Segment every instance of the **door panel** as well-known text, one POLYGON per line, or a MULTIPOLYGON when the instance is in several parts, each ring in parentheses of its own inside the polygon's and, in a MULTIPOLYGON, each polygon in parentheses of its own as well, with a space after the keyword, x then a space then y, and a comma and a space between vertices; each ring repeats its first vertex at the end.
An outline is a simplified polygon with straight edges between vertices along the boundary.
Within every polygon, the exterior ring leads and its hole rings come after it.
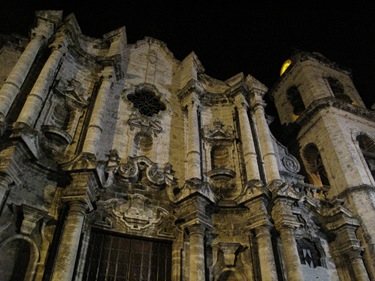
POLYGON ((145 239, 137 237, 124 236, 107 232, 96 230, 92 230, 86 260, 84 276, 83 280, 88 281, 167 281, 171 281, 171 254, 172 246, 170 242, 145 239))

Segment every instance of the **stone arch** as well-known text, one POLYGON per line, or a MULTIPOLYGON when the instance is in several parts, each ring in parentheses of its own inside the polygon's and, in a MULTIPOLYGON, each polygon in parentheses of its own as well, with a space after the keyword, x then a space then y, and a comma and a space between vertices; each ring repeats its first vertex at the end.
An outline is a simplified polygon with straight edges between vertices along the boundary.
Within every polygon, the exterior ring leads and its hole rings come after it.
POLYGON ((316 145, 312 143, 306 145, 303 151, 302 156, 304 160, 309 180, 311 184, 323 187, 329 187, 330 185, 327 173, 320 153, 316 145))
POLYGON ((33 240, 28 237, 21 235, 14 235, 4 240, 0 243, 0 247, 1 259, 6 259, 6 262, 0 262, 0 276, 5 279, 3 281, 33 280, 36 273, 36 269, 40 254, 38 248, 33 240))
POLYGON ((344 86, 342 84, 339 80, 331 76, 327 78, 328 83, 331 89, 333 94, 335 97, 336 98, 344 102, 348 103, 352 103, 352 99, 346 94, 344 90, 344 86))
POLYGON ((293 107, 293 114, 298 116, 302 114, 305 109, 305 106, 298 88, 295 86, 291 86, 287 91, 287 98, 293 107))
POLYGON ((375 141, 367 135, 361 133, 357 135, 356 140, 358 143, 359 148, 361 152, 369 170, 374 180, 375 178, 375 141))

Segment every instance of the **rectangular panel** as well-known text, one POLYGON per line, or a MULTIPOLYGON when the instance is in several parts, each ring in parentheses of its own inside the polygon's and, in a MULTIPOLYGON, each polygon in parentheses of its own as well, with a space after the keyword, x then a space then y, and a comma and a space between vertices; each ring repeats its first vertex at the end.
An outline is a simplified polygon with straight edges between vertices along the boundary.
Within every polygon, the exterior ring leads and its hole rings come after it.
POLYGON ((89 244, 86 261, 84 277, 84 281, 98 281, 102 280, 125 281, 171 281, 171 256, 172 246, 170 242, 154 241, 147 239, 122 236, 96 230, 92 230, 91 237, 89 244))

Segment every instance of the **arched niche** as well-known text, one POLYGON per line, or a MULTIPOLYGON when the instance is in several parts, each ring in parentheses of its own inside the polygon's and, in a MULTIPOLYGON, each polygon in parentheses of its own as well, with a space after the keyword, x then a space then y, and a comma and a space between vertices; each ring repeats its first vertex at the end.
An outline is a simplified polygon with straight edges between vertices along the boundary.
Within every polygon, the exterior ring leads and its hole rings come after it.
POLYGON ((15 235, 1 242, 0 247, 0 272, 1 280, 8 281, 14 281, 25 280, 23 281, 33 280, 36 272, 36 268, 39 258, 39 251, 33 240, 25 236, 21 235, 15 235))

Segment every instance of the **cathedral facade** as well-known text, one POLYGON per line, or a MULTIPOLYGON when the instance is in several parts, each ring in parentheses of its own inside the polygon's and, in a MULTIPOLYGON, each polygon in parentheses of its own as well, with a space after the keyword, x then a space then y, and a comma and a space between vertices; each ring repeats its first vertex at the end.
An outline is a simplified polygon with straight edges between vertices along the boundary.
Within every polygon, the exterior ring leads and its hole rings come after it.
POLYGON ((277 82, 270 89, 251 75, 237 74, 224 82, 208 76, 198 58, 193 52, 181 61, 177 60, 162 41, 148 37, 133 44, 127 42, 125 28, 119 28, 96 39, 83 35, 74 14, 63 17, 62 11, 47 10, 35 12, 35 23, 28 38, 4 35, 0 40, 0 272, 1 280, 86 281, 106 280, 131 281, 217 281, 291 281, 314 280, 339 281, 375 281, 375 115, 364 104, 352 81, 351 72, 318 53, 297 51, 287 60, 277 82), (274 102, 284 135, 277 140, 270 128, 274 118, 266 114, 266 95, 274 102))

